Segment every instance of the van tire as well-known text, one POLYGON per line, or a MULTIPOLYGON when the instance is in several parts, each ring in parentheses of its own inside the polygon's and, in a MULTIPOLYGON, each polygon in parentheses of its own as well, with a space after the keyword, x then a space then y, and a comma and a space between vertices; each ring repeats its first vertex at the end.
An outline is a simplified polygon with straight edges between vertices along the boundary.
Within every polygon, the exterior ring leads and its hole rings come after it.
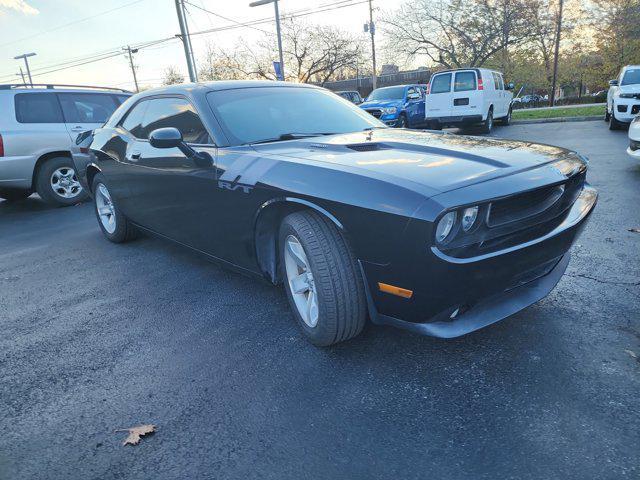
POLYGON ((507 116, 506 116, 501 119, 500 120, 500 124, 503 126, 507 126, 511 123, 512 109, 510 106, 507 116))
POLYGON ((492 131, 493 125, 493 109, 491 106, 488 112, 486 120, 481 124, 480 131, 481 133, 488 134, 492 131))

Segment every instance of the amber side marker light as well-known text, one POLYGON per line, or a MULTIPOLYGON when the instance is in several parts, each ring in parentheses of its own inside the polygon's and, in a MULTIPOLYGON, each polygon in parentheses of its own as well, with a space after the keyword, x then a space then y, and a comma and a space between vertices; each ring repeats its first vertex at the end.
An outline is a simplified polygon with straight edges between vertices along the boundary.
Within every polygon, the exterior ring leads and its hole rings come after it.
POLYGON ((387 284, 378 282, 378 286, 380 291, 398 296, 405 298, 411 298, 414 291, 406 289, 387 284))

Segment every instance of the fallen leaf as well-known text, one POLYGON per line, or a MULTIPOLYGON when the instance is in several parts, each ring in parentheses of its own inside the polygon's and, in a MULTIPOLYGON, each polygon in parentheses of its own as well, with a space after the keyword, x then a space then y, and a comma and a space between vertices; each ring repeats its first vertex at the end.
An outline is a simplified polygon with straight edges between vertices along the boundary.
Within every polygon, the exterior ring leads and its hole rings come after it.
POLYGON ((629 231, 635 233, 640 233, 640 227, 633 227, 635 228, 630 228, 629 231))
POLYGON ((137 445, 139 442, 142 436, 152 433, 156 431, 155 425, 141 425, 133 427, 126 429, 117 429, 113 432, 129 432, 128 436, 123 443, 123 447, 128 444, 133 445, 137 445))
POLYGON ((625 352, 631 356, 632 358, 637 359, 638 359, 638 357, 636 353, 630 350, 625 349, 625 352))

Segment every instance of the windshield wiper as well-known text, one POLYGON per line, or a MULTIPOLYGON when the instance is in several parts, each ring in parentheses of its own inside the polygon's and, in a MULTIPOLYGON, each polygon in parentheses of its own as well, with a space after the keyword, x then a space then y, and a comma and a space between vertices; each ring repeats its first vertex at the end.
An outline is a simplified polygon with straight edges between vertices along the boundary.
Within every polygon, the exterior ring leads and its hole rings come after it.
POLYGON ((336 133, 331 132, 311 133, 301 133, 291 132, 282 134, 277 137, 268 139, 260 140, 249 142, 244 143, 243 145, 249 145, 266 143, 282 141, 299 139, 320 136, 332 135, 336 133))

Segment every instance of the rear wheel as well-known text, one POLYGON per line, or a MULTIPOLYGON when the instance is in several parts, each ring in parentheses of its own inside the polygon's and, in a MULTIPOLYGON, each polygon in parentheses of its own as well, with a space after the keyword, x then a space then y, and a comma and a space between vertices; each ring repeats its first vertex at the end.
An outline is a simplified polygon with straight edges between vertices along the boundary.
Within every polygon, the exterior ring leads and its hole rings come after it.
POLYGON ((486 119, 481 125, 480 129, 481 133, 483 133, 487 134, 491 132, 493 128, 493 112, 492 108, 490 108, 487 114, 487 118, 486 119))
POLYGON ((94 193, 94 206, 97 218, 100 228, 107 239, 115 243, 122 243, 136 238, 137 234, 137 230, 118 208, 112 198, 108 188, 101 174, 96 174, 93 180, 92 189, 94 193))
POLYGON ((289 301, 299 326, 309 341, 318 346, 328 346, 354 337, 360 333, 365 323, 367 312, 363 281, 356 261, 345 239, 332 223, 316 212, 305 211, 294 213, 286 217, 281 224, 279 239, 281 266, 285 287, 289 301))
POLYGON ((36 189, 43 201, 52 205, 59 206, 67 206, 76 204, 88 198, 87 194, 83 189, 78 180, 72 160, 67 157, 57 157, 48 160, 39 168, 36 180, 36 189))
POLYGON ((33 193, 29 190, 17 189, 0 189, 0 198, 4 199, 8 201, 16 201, 26 199, 33 193))

